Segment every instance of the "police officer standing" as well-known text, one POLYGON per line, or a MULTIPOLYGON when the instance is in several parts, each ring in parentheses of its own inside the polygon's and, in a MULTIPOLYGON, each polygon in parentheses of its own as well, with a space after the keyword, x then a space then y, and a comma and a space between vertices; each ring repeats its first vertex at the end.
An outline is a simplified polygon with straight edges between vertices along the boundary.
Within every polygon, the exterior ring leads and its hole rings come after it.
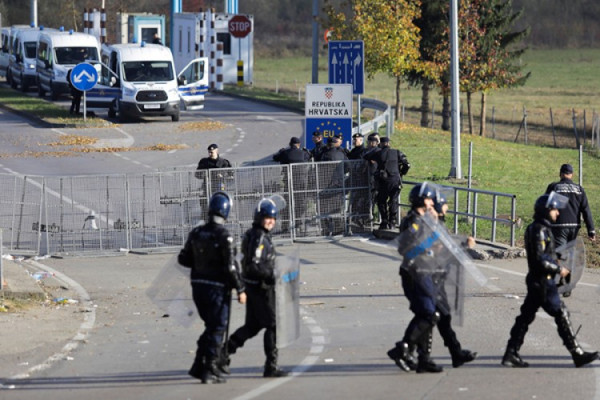
POLYGON ((217 144, 212 144, 207 147, 208 153, 208 157, 203 158, 198 162, 197 170, 204 170, 218 168, 231 168, 231 163, 226 159, 219 156, 219 149, 217 144))
POLYGON ((278 162, 281 164, 286 164, 299 163, 306 162, 310 160, 311 154, 304 148, 300 148, 300 139, 297 137, 292 137, 289 143, 289 147, 281 149, 279 152, 273 155, 273 160, 278 162))
POLYGON ((564 196, 568 197, 569 201, 566 207, 560 213, 555 223, 552 224, 552 232, 554 236, 556 248, 577 238, 580 227, 580 221, 582 216, 586 226, 589 239, 595 242, 595 232, 594 223, 586 194, 582 186, 576 184, 572 181, 573 175, 573 167, 569 164, 563 164, 560 169, 560 181, 552 183, 547 187, 546 192, 548 194, 553 191, 564 196))
POLYGON ((287 376, 287 373, 278 367, 278 350, 276 346, 275 288, 275 252, 270 233, 275 225, 278 212, 276 204, 270 199, 262 199, 255 210, 253 225, 243 236, 242 247, 243 258, 242 262, 243 278, 247 288, 248 299, 244 325, 235 331, 228 341, 228 353, 233 354, 249 339, 257 335, 261 329, 265 329, 263 344, 266 357, 263 375, 265 377, 280 377, 287 376))
POLYGON ((348 153, 348 159, 353 160, 357 160, 362 159, 362 157, 366 150, 364 146, 363 145, 364 138, 362 134, 360 133, 356 133, 352 135, 353 142, 353 146, 352 150, 348 153))
POLYGON ((312 140, 314 144, 314 148, 310 151, 311 155, 311 158, 316 162, 321 161, 321 158, 322 154, 326 148, 325 144, 323 141, 323 137, 321 132, 317 131, 316 131, 312 133, 312 140))
POLYGON ((580 367, 598 359, 598 352, 585 352, 577 342, 575 333, 571 324, 569 311, 564 303, 560 299, 555 278, 558 274, 562 279, 569 275, 569 270, 560 266, 555 252, 554 239, 551 229, 551 224, 557 221, 560 209, 564 209, 568 202, 568 198, 554 192, 543 195, 536 200, 534 207, 534 220, 525 230, 525 247, 527 256, 528 272, 526 278, 527 294, 520 311, 510 332, 510 336, 502 362, 503 366, 524 368, 529 366, 518 353, 522 345, 529 326, 534 320, 538 310, 541 306, 547 314, 553 317, 559 334, 565 346, 571 354, 575 366, 580 367))
POLYGON ((178 257, 178 263, 191 269, 191 278, 193 298, 199 314, 205 325, 205 329, 197 342, 197 350, 194 362, 188 373, 193 377, 199 379, 203 383, 221 383, 225 382, 219 370, 218 362, 229 318, 232 288, 236 288, 239 303, 245 304, 246 300, 245 289, 238 270, 234 262, 234 246, 232 237, 224 226, 231 208, 231 200, 225 192, 217 192, 211 197, 209 205, 209 221, 204 225, 198 226, 191 231, 185 244, 178 257))
POLYGON ((377 169, 375 172, 375 177, 378 193, 376 201, 381 217, 381 223, 378 229, 387 229, 394 228, 398 223, 398 199, 402 183, 402 177, 408 172, 410 165, 406 157, 401 151, 391 148, 388 136, 381 138, 381 150, 377 152, 372 152, 365 155, 365 159, 377 164, 377 169))

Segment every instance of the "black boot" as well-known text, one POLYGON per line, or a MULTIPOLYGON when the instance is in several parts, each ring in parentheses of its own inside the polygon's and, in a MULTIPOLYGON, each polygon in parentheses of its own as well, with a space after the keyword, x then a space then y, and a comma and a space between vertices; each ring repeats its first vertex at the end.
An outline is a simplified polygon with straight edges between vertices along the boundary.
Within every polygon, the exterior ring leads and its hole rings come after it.
POLYGON ((439 373, 443 371, 442 367, 437 365, 430 357, 432 348, 432 326, 427 333, 426 332, 419 345, 419 351, 418 362, 416 370, 417 373, 439 373))
POLYGON ((473 352, 469 350, 465 349, 464 350, 459 348, 457 351, 451 351, 452 365, 454 368, 458 368, 464 364, 475 360, 477 356, 477 352, 473 352))
POLYGON ((508 346, 502 360, 502 365, 509 367, 520 368, 525 368, 529 366, 528 362, 523 361, 519 354, 517 348, 508 346))
POLYGON ((225 378, 222 377, 218 367, 217 358, 207 357, 205 364, 204 373, 201 377, 202 384, 217 384, 226 382, 225 378))
POLYGON ((571 325, 569 313, 564 303, 561 308, 561 314, 555 317, 555 322, 557 325, 558 332, 563 341, 564 344, 571 354, 575 365, 578 368, 592 362, 598 358, 598 352, 585 352, 580 346, 577 341, 571 325))
POLYGON ((279 368, 276 361, 268 360, 265 364, 264 370, 263 377, 267 378, 270 377, 284 377, 288 375, 288 372, 285 371, 279 368))
POLYGON ((229 367, 231 361, 229 357, 229 354, 226 349, 226 346, 222 346, 224 347, 221 349, 217 365, 218 365, 219 370, 225 374, 229 375, 231 373, 229 367))
POLYGON ((571 353, 575 366, 578 368, 590 363, 598 359, 599 352, 586 352, 580 347, 579 347, 571 351, 571 353))
MULTIPOLYGON (((409 347, 407 343, 400 341, 402 342, 397 342, 395 347, 391 349, 387 352, 388 357, 393 360, 398 367, 402 370, 408 372, 411 370, 408 359, 409 355, 409 347)), ((410 361, 414 364, 414 360, 414 359, 410 361)))

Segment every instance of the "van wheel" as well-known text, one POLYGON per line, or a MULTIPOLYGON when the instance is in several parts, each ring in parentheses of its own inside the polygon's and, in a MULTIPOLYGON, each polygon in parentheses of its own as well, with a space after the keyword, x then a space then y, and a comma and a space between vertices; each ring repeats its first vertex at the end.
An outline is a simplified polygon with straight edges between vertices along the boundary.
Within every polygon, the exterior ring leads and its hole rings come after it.
POLYGON ((115 118, 117 114, 117 101, 116 99, 112 101, 108 109, 108 117, 111 118, 115 118))
POLYGON ((171 115, 172 122, 176 122, 180 120, 180 116, 178 112, 177 114, 175 114, 171 115))
POLYGON ((58 93, 57 93, 53 90, 51 89, 50 93, 50 97, 52 101, 56 101, 58 98, 58 93))

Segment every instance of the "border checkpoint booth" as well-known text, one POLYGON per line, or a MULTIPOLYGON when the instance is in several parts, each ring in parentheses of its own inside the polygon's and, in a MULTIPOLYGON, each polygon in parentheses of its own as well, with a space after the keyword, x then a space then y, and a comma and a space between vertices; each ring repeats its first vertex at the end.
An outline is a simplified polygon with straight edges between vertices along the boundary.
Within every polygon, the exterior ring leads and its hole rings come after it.
POLYGON ((254 19, 252 15, 243 14, 251 23, 250 31, 244 38, 236 38, 229 31, 229 21, 240 14, 217 13, 211 10, 205 12, 193 13, 174 13, 173 18, 173 31, 171 47, 174 58, 176 68, 181 68, 193 59, 200 57, 208 57, 210 65, 209 71, 210 77, 210 88, 222 89, 222 83, 229 83, 233 84, 238 82, 238 61, 242 60, 243 84, 251 84, 253 80, 253 49, 254 19))

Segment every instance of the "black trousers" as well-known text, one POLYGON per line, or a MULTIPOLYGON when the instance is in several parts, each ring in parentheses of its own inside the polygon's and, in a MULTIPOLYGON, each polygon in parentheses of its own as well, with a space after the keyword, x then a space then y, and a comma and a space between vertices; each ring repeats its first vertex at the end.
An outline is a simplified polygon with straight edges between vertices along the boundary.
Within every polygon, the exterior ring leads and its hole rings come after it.
POLYGON ((277 359, 276 334, 275 297, 275 287, 271 286, 264 288, 259 285, 247 284, 246 290, 247 298, 245 322, 243 326, 237 329, 230 337, 229 341, 230 345, 236 348, 242 347, 247 340, 255 336, 264 328, 265 330, 263 342, 267 363, 276 363, 277 359))

